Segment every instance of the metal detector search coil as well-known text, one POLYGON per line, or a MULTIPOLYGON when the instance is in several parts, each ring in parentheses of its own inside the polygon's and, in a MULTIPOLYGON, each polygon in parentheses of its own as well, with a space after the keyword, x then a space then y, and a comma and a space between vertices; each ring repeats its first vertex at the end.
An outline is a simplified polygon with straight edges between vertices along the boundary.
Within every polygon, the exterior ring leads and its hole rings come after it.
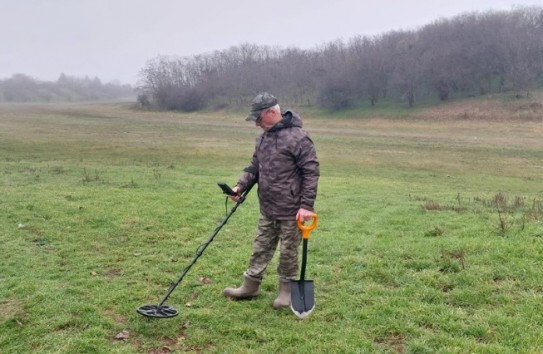
POLYGON ((137 312, 147 317, 158 318, 169 318, 174 317, 178 315, 178 311, 172 307, 168 306, 150 305, 145 305, 138 308, 137 312))

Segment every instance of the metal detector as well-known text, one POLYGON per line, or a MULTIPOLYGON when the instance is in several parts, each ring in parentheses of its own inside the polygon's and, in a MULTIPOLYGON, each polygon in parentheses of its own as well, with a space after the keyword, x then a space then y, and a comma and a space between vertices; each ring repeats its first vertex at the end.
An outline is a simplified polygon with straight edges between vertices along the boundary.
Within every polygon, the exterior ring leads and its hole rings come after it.
MULTIPOLYGON (((227 222, 231 216, 244 201, 252 187, 251 184, 240 196, 240 198, 230 211, 216 228, 212 234, 205 243, 200 246, 197 251, 195 256, 192 261, 183 271, 175 283, 172 284, 166 294, 158 305, 144 305, 138 308, 137 311, 141 315, 152 318, 170 318, 178 315, 178 310, 172 307, 165 305, 164 304, 174 290, 182 281, 184 277, 209 245, 214 239, 221 229, 227 222)), ((238 194, 224 183, 220 182, 218 184, 224 193, 230 196, 234 196, 238 194)))

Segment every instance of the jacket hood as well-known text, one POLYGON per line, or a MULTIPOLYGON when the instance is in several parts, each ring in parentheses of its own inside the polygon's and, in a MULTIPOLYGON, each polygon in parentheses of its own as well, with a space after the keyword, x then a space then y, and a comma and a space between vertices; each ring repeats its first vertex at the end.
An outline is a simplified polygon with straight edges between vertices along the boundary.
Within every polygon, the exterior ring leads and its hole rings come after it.
POLYGON ((289 110, 286 110, 286 111, 282 113, 283 119, 270 129, 270 131, 276 131, 285 128, 293 127, 297 127, 302 128, 303 124, 302 120, 300 116, 294 112, 289 110))

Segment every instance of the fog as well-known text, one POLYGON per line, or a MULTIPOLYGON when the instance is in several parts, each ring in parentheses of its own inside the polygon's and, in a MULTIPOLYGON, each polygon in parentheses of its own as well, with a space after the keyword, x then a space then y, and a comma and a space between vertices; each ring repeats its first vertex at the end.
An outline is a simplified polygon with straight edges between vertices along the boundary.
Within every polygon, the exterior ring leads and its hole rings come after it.
POLYGON ((285 0, 258 2, 249 0, 213 1, 160 0, 152 1, 130 0, 52 0, 48 1, 32 0, 9 1, 0 0, 0 80, 21 72, 39 80, 57 80, 61 73, 81 77, 97 77, 105 82, 114 81, 136 85, 139 72, 147 61, 159 55, 191 56, 223 49, 244 43, 282 47, 313 48, 327 42, 339 39, 347 40, 357 35, 376 35, 395 30, 415 29, 443 17, 451 17, 467 12, 497 10, 510 10, 518 6, 540 5, 540 1, 474 0, 437 0, 431 1, 413 0, 409 1, 401 0, 363 1, 357 0, 285 0))

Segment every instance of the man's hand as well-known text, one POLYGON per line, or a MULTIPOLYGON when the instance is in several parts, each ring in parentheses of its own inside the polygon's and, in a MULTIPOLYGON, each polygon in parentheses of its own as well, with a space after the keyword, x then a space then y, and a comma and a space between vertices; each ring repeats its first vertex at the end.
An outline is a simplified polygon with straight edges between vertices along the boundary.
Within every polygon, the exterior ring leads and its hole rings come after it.
POLYGON ((307 221, 313 218, 315 214, 314 213, 314 212, 307 210, 303 208, 300 208, 296 216, 296 220, 300 220, 303 222, 307 221))
POLYGON ((235 202, 239 202, 241 198, 240 187, 236 185, 234 188, 231 189, 237 194, 229 196, 230 199, 235 202))

